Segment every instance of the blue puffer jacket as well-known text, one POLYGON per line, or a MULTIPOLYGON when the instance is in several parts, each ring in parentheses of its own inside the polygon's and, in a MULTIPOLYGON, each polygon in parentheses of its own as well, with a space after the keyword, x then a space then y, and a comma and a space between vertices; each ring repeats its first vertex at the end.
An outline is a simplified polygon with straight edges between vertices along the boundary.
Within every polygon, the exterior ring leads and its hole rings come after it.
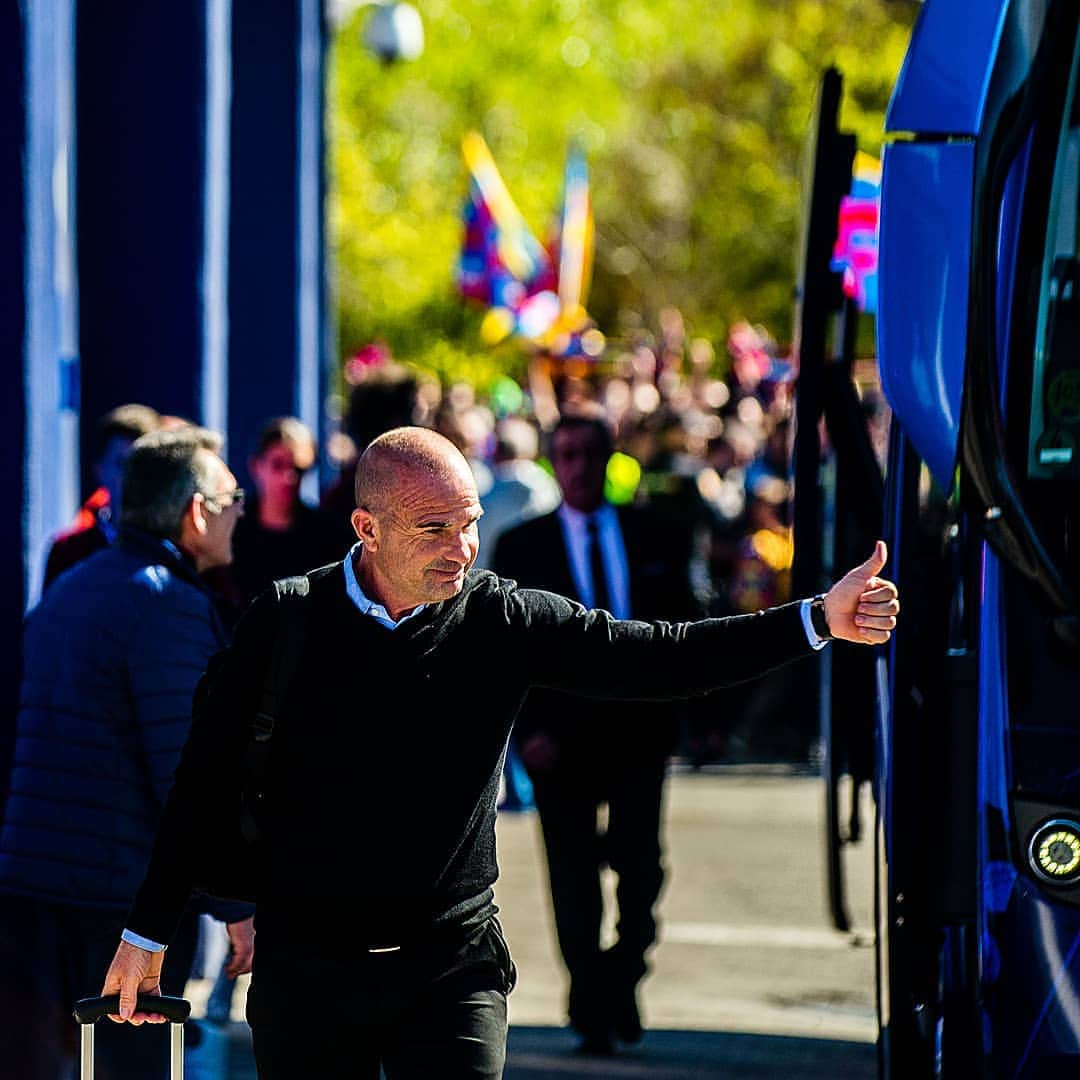
MULTIPOLYGON (((170 543, 127 530, 114 546, 95 554, 60 576, 28 616, 24 627, 23 677, 11 782, 0 834, 0 891, 81 907, 127 909, 142 879, 163 803, 190 724, 193 690, 211 655, 225 646, 227 634, 209 594, 190 565, 170 543)), ((223 918, 244 917, 235 905, 214 913, 223 918)))

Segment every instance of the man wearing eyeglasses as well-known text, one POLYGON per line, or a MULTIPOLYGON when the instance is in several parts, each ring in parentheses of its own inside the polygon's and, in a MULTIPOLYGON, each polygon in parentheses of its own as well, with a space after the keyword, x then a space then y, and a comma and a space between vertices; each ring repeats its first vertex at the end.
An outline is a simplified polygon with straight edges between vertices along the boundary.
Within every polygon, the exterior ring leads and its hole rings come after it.
MULTIPOLYGON (((216 452, 222 441, 214 432, 190 428, 146 434, 134 443, 124 467, 119 533, 114 542, 59 576, 26 620, 23 642, 24 668, 12 771, 0 834, 0 1060, 5 1077, 62 1077, 74 1068, 76 1028, 70 1013, 72 1001, 95 992, 149 858, 153 836, 190 723, 193 691, 211 655, 227 644, 227 635, 202 575, 232 561, 232 535, 244 503, 234 475, 216 452)), ((187 909, 170 953, 170 992, 182 993, 193 959, 201 910, 229 923, 232 976, 250 969, 253 938, 250 906, 203 900, 187 909)), ((109 1031, 101 1029, 98 1048, 99 1068, 111 1076, 166 1076, 169 1040, 163 1030, 109 1031)))

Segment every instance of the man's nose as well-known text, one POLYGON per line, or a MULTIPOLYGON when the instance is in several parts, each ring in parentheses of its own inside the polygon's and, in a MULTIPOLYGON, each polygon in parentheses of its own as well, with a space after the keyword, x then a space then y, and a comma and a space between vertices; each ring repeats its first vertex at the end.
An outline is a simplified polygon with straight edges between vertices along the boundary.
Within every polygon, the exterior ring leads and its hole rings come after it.
POLYGON ((462 563, 468 562, 472 557, 472 542, 468 533, 464 531, 454 534, 450 544, 450 557, 456 561, 462 563))

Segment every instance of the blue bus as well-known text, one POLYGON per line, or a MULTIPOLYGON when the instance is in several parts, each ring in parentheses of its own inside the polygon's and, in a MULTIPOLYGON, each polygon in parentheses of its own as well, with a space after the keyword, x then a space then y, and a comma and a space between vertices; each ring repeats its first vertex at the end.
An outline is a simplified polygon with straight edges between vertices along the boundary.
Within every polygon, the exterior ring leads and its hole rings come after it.
POLYGON ((816 136, 815 190, 800 280, 801 357, 795 460, 795 591, 814 586, 863 544, 878 521, 891 551, 886 573, 900 584, 903 612, 891 644, 860 669, 840 650, 821 665, 818 691, 829 783, 830 893, 837 927, 846 922, 839 848, 860 834, 840 807, 838 776, 873 783, 879 1069, 882 1079, 1080 1077, 1080 389, 1080 4, 1075 0, 924 0, 888 109, 881 179, 876 334, 880 382, 891 416, 887 463, 875 468, 851 389, 849 310, 821 272, 825 240, 814 242, 815 220, 826 240, 854 147, 834 126, 838 79, 825 80, 816 136), (816 421, 825 417, 833 479, 825 484, 816 421))

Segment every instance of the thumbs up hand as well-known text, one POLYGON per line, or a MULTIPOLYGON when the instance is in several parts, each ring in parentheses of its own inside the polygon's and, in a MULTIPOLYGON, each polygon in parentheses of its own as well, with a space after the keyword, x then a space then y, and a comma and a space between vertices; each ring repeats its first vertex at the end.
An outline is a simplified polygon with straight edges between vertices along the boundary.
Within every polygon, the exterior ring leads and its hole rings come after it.
POLYGON ((860 644, 882 644, 889 640, 900 609, 897 589, 894 583, 878 576, 887 559, 887 547, 883 540, 878 540, 873 553, 865 562, 850 571, 828 591, 825 597, 825 613, 831 634, 837 638, 860 644))

